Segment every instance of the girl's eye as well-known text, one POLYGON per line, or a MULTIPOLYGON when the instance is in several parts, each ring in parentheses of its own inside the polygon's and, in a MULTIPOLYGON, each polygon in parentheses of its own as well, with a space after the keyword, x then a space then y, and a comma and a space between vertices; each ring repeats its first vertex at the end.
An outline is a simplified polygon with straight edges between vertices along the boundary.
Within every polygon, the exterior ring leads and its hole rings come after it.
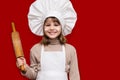
POLYGON ((53 25, 56 26, 60 26, 57 24, 53 25))
POLYGON ((50 26, 50 24, 46 24, 45 26, 50 26))
POLYGON ((55 26, 59 26, 59 24, 57 23, 55 24, 53 25, 55 26))

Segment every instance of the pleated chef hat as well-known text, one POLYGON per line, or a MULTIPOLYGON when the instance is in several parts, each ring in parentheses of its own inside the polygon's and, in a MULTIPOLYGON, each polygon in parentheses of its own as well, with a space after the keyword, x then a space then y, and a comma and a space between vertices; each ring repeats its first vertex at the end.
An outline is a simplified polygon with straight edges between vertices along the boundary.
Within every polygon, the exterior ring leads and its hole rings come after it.
POLYGON ((60 22, 62 26, 62 31, 63 35, 67 35, 71 33, 73 28, 74 28, 77 18, 77 15, 73 7, 71 2, 69 1, 71 0, 37 0, 31 4, 28 14, 28 21, 30 29, 34 34, 41 36, 43 35, 43 28, 44 20, 48 17, 56 17, 60 22))

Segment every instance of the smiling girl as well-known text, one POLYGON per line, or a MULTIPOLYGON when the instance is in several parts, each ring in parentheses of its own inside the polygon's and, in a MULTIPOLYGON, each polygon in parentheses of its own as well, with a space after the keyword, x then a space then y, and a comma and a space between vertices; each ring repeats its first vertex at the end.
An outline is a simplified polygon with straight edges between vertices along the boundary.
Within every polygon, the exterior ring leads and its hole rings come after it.
MULTIPOLYGON (((40 43, 35 44, 31 49, 30 52, 30 66, 27 64, 25 58, 22 57, 18 58, 17 59, 17 66, 19 69, 21 65, 24 65, 25 69, 25 72, 22 72, 21 70, 22 75, 27 77, 28 78, 32 80, 80 80, 80 76, 78 66, 77 55, 75 47, 67 43, 66 42, 65 34, 70 34, 68 32, 70 29, 66 32, 65 28, 64 28, 66 24, 63 25, 63 20, 62 22, 60 16, 56 15, 53 15, 54 13, 54 11, 52 15, 51 14, 51 13, 48 15, 46 17, 43 22, 44 22, 41 27, 39 25, 37 29, 35 28, 37 27, 32 28, 34 27, 30 25, 30 27, 33 33, 41 35, 43 35, 43 37, 40 43), (41 32, 43 34, 40 34, 41 32), (38 33, 39 31, 40 33, 38 33), (40 30, 41 29, 43 30, 40 30)), ((37 0, 35 4, 32 5, 35 7, 31 7, 31 10, 36 9, 35 6, 37 6, 36 3, 37 3, 41 0, 37 0)), ((32 17, 33 17, 33 13, 30 12, 29 15, 29 20, 32 17), (30 15, 32 14, 32 16, 30 15)), ((57 0, 49 0, 53 3, 57 0)), ((74 11, 72 7, 71 11, 73 10, 73 12, 71 13, 75 14, 75 12, 74 11)), ((71 16, 74 18, 72 19, 73 21, 76 16, 71 16)), ((76 18, 75 21, 71 22, 71 23, 75 24, 76 18)), ((35 26, 35 22, 33 20, 32 24, 34 24, 35 26)), ((40 2, 44 2, 44 0, 43 0, 40 2)), ((70 3, 71 4, 67 6, 69 6, 72 4, 70 3)), ((31 20, 30 21, 31 24, 31 20)), ((67 25, 66 27, 68 27, 67 25)), ((46 1, 48 0, 45 0, 46 1)))

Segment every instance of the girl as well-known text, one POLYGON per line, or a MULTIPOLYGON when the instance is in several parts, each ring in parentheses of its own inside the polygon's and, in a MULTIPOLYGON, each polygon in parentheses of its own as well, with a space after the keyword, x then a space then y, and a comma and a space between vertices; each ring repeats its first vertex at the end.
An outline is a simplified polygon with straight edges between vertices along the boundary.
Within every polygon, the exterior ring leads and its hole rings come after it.
MULTIPOLYGON (((64 24, 63 24, 64 22, 60 15, 59 15, 55 13, 60 13, 56 11, 53 11, 46 15, 46 16, 44 19, 38 18, 35 20, 31 20, 31 19, 35 19, 36 15, 30 11, 29 15, 28 16, 30 24, 30 29, 31 29, 33 33, 43 35, 43 37, 40 43, 35 44, 31 49, 30 52, 30 66, 27 64, 25 58, 22 57, 18 58, 17 59, 17 66, 19 69, 21 65, 25 65, 24 66, 25 69, 23 73, 21 70, 22 75, 27 77, 28 78, 32 80, 69 80, 67 79, 74 80, 80 80, 80 78, 78 66, 76 50, 72 45, 66 43, 66 37, 65 39, 64 35, 68 34, 68 31, 72 31, 69 29, 67 32, 63 26, 68 24, 66 24, 67 22, 64 24), (38 20, 44 22, 41 27, 40 24, 37 28, 36 24, 38 25, 39 23, 35 23, 36 20, 38 20), (35 27, 32 26, 35 25, 35 27), (40 19, 42 20, 39 20, 40 19)), ((35 12, 34 8, 35 9, 37 9, 36 11, 41 12, 39 11, 38 11, 40 6, 35 3, 31 9, 32 10, 35 12)), ((73 22, 69 23, 71 24, 74 24, 75 22, 74 18, 72 18, 73 22)), ((52 2, 50 3, 55 3, 53 2, 57 0, 47 0, 52 2)), ((46 0, 42 0, 41 3, 45 1, 48 1, 46 0)), ((40 0, 35 1, 38 3, 40 1, 40 0)), ((73 9, 72 7, 70 11, 74 10, 73 9)), ((43 10, 47 11, 45 7, 44 7, 45 9, 43 10)), ((69 6, 71 5, 66 4, 69 6)), ((72 17, 74 17, 73 14, 72 17)), ((65 0, 60 0, 63 1, 65 0)), ((70 12, 73 13, 75 12, 70 12)), ((69 19, 71 18, 66 18, 69 19)), ((62 7, 64 7, 63 5, 62 7)), ((41 11, 43 11, 42 9, 41 11)), ((40 15, 39 13, 38 15, 40 15)), ((67 27, 69 26, 65 26, 67 27)), ((50 5, 49 6, 50 8, 50 5)), ((70 7, 69 8, 70 10, 70 7)))

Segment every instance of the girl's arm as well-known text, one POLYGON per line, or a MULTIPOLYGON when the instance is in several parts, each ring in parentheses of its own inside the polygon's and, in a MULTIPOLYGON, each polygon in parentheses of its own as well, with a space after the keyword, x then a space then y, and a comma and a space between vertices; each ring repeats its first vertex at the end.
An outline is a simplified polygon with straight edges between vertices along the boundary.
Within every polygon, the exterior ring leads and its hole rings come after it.
POLYGON ((69 76, 70 80, 80 80, 80 76, 79 72, 78 63, 76 51, 74 47, 73 47, 72 51, 73 50, 71 54, 71 56, 70 69, 69 76))
POLYGON ((24 76, 25 76, 30 79, 36 79, 37 75, 37 73, 39 70, 39 65, 36 61, 36 58, 33 52, 31 50, 30 55, 30 66, 26 65, 28 64, 25 65, 26 69, 26 73, 23 74, 22 72, 23 77, 24 76))

